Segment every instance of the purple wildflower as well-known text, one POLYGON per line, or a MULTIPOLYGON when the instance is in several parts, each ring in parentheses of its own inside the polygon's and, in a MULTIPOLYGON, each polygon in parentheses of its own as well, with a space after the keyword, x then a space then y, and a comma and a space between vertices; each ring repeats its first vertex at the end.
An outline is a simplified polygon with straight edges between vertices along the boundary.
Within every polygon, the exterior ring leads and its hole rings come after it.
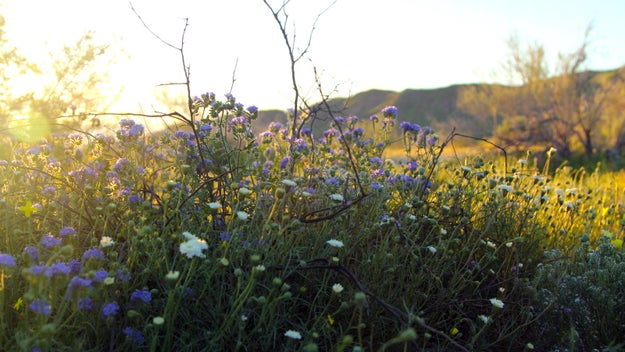
POLYGON ((143 335, 137 330, 130 327, 125 327, 122 331, 127 337, 132 339, 133 344, 140 344, 144 343, 145 340, 143 335))
POLYGON ((277 133, 283 128, 283 124, 279 122, 272 121, 269 125, 269 130, 274 133, 277 133))
POLYGON ((39 275, 43 273, 46 269, 46 266, 44 265, 36 265, 29 268, 28 271, 31 275, 39 275))
POLYGON ((416 170, 418 166, 418 163, 416 161, 412 160, 406 164, 406 169, 411 170, 416 170))
POLYGON ((270 131, 264 131, 259 134, 259 138, 260 138, 262 144, 267 144, 271 143, 274 137, 274 134, 270 131))
POLYGON ((252 105, 247 107, 247 111, 252 114, 254 114, 258 112, 258 108, 256 106, 252 105))
POLYGON ((60 237, 64 237, 70 235, 74 235, 76 234, 76 230, 72 227, 62 227, 64 228, 60 229, 59 234, 60 237))
POLYGON ((86 250, 82 256, 83 261, 87 260, 91 258, 97 259, 104 260, 105 258, 101 250, 97 248, 92 248, 87 250, 86 250))
POLYGON ((61 262, 60 262, 50 265, 52 266, 47 267, 44 273, 45 277, 52 277, 58 275, 67 275, 71 272, 71 268, 66 264, 61 262))
POLYGON ((86 298, 78 298, 77 303, 77 308, 82 311, 89 311, 93 308, 93 304, 90 298, 84 297, 86 298))
POLYGON ((286 169, 287 166, 292 163, 293 159, 291 157, 287 156, 286 155, 281 161, 279 165, 280 169, 286 169))
POLYGON ((76 275, 80 272, 82 268, 82 264, 77 260, 75 259, 71 259, 67 264, 71 269, 70 273, 74 275, 76 275))
POLYGON ((119 310, 119 306, 116 302, 112 302, 110 303, 106 303, 102 308, 102 315, 104 318, 116 315, 119 310))
POLYGON ((9 266, 9 267, 13 267, 16 265, 15 258, 12 256, 8 254, 2 253, 0 253, 0 265, 9 266))
POLYGON ((226 242, 231 240, 231 236, 232 237, 230 232, 220 232, 219 237, 222 241, 226 241, 226 242))
POLYGON ((125 271, 122 269, 118 269, 116 274, 119 281, 122 282, 126 282, 131 280, 132 278, 131 274, 129 272, 125 271))
POLYGON ((92 279, 95 282, 102 282, 108 277, 108 273, 106 270, 100 269, 95 272, 92 279))
POLYGON ((63 242, 61 240, 56 238, 49 234, 46 235, 45 234, 41 240, 40 244, 48 249, 49 249, 57 245, 59 245, 63 242))
POLYGON ((37 260, 38 258, 38 249, 35 247, 32 246, 28 246, 24 248, 24 253, 29 256, 32 260, 37 260))
POLYGON ((34 299, 29 305, 29 309, 34 312, 38 314, 45 315, 50 315, 51 311, 51 305, 47 302, 44 300, 38 299, 34 299))
POLYGON ((133 301, 140 300, 146 303, 151 301, 152 297, 150 291, 144 290, 136 290, 131 294, 130 299, 131 303, 133 301))
POLYGON ((386 106, 386 107, 381 110, 383 111, 381 111, 384 117, 395 118, 397 117, 398 111, 397 107, 393 106, 386 106))

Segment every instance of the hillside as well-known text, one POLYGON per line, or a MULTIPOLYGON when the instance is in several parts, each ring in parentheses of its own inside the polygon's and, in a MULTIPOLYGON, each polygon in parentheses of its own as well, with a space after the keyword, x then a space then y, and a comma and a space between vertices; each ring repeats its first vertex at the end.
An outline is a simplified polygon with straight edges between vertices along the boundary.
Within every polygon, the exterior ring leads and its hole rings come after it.
MULTIPOLYGON (((442 135, 447 135, 454 127, 458 131, 463 133, 481 137, 491 136, 493 132, 493 127, 491 123, 485 123, 484 118, 470 114, 461 107, 460 98, 463 91, 469 88, 488 88, 494 86, 489 84, 463 84, 434 89, 409 89, 399 92, 374 89, 358 93, 348 98, 334 98, 330 100, 329 104, 335 112, 334 116, 357 116, 362 119, 366 119, 375 114, 379 114, 381 109, 389 105, 395 105, 399 110, 398 121, 408 121, 430 126, 436 130, 442 135)), ((260 111, 257 132, 264 130, 271 121, 286 121, 286 114, 279 110, 260 111)), ((598 76, 613 74, 616 70, 602 72, 588 71, 579 74, 598 76)), ((328 128, 327 122, 316 122, 314 126, 317 131, 328 128)), ((507 87, 513 91, 519 87, 507 87)), ((499 119, 498 124, 504 122, 499 119)))

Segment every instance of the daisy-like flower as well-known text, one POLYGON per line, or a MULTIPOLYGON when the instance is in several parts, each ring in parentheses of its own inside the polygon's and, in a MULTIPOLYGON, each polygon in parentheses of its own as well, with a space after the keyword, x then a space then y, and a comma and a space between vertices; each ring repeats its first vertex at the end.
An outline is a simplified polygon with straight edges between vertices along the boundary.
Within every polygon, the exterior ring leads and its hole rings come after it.
POLYGON ((115 244, 115 242, 111 237, 107 236, 103 236, 100 241, 100 245, 104 248, 109 247, 115 244))
POLYGON ((169 271, 168 274, 167 273, 165 277, 167 280, 171 280, 173 281, 178 279, 180 275, 180 272, 178 271, 169 271))
POLYGON ((205 255, 201 252, 209 248, 205 240, 200 239, 194 235, 188 232, 183 232, 183 236, 188 240, 180 244, 180 252, 190 258, 196 257, 205 258, 205 255))
POLYGON ((284 333, 284 337, 285 336, 292 339, 299 340, 302 338, 300 332, 293 330, 288 330, 284 333))
POLYGON ((500 300, 496 298, 492 298, 491 297, 490 302, 494 307, 501 309, 504 307, 504 303, 500 300))
POLYGON ((339 283, 335 283, 332 287, 332 291, 337 294, 340 294, 344 289, 344 287, 339 283))
POLYGON ((332 194, 328 197, 334 201, 341 202, 344 200, 343 196, 340 194, 332 194))
POLYGON ((220 203, 214 202, 210 202, 209 204, 208 202, 208 207, 213 210, 218 210, 222 208, 222 205, 220 203))
POLYGON ((326 241, 327 244, 333 247, 341 248, 344 247, 344 243, 342 241, 333 239, 329 239, 331 240, 326 241))
POLYGON ((242 211, 237 211, 236 216, 237 214, 237 218, 244 221, 248 219, 249 215, 246 212, 242 211))

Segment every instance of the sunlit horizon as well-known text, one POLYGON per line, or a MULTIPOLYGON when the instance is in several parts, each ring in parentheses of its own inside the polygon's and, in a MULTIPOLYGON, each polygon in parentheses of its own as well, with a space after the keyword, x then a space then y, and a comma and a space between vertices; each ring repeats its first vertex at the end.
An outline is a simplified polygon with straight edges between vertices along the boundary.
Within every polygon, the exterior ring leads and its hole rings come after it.
MULTIPOLYGON (((466 83, 495 82, 493 74, 507 57, 506 39, 515 32, 523 42, 538 42, 544 45, 551 63, 555 63, 558 53, 570 53, 582 43, 586 27, 591 24, 588 69, 601 70, 613 69, 625 65, 625 50, 619 42, 625 35, 625 27, 620 24, 619 14, 625 13, 625 3, 605 0, 600 8, 595 1, 557 1, 548 3, 529 1, 522 4, 481 0, 468 5, 460 1, 425 2, 396 0, 385 2, 384 7, 373 1, 339 0, 318 20, 309 52, 298 66, 298 79, 303 96, 313 101, 319 100, 311 67, 316 66, 325 90, 336 97, 347 96, 371 89, 399 91, 406 89, 428 89, 466 83)), ((192 95, 209 91, 222 95, 230 90, 240 102, 264 109, 286 109, 293 99, 287 51, 277 25, 262 1, 211 1, 199 3, 192 1, 177 2, 136 0, 132 4, 152 30, 169 43, 179 46, 186 17, 189 23, 185 38, 185 58, 191 67, 192 95)), ((127 1, 99 2, 64 0, 54 2, 14 0, 0 5, 5 15, 7 38, 28 58, 36 61, 76 40, 87 30, 95 30, 97 42, 110 44, 117 57, 117 64, 103 69, 111 75, 111 96, 124 89, 113 109, 150 113, 162 107, 154 97, 162 94, 161 84, 180 83, 184 81, 179 52, 158 41, 142 24, 127 1)), ((331 1, 308 3, 293 0, 287 9, 291 15, 288 29, 297 33, 296 46, 305 46, 311 22, 331 1)), ((169 91, 168 96, 176 96, 177 92, 169 91)))

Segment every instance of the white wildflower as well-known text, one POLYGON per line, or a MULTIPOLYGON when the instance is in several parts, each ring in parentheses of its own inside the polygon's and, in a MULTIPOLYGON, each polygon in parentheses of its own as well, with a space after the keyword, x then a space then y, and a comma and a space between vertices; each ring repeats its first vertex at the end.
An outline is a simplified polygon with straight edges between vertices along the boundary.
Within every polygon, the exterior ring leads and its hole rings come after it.
POLYGON ((200 239, 194 235, 188 232, 183 232, 183 236, 188 240, 180 244, 180 252, 185 255, 189 258, 198 257, 204 258, 206 256, 201 252, 209 248, 205 240, 200 239))
POLYGON ((496 298, 492 298, 491 297, 490 302, 494 307, 501 309, 504 307, 504 303, 500 300, 496 298))
POLYGON ((293 181, 288 179, 286 179, 281 181, 282 183, 283 184, 287 186, 292 187, 296 186, 296 182, 293 181))
POLYGON ((334 201, 341 202, 344 200, 343 196, 340 194, 332 194, 328 197, 334 201))
POLYGON ((331 240, 326 241, 327 244, 333 247, 341 248, 344 247, 344 243, 342 241, 333 239, 329 239, 331 240))
POLYGON ((335 283, 332 287, 332 291, 337 294, 341 293, 344 289, 344 288, 341 284, 337 283, 335 283))
POLYGON ((112 240, 112 238, 108 236, 103 236, 101 239, 100 244, 103 248, 111 246, 115 244, 114 240, 112 240))
POLYGON ((288 337, 292 339, 300 340, 302 337, 300 333, 300 332, 293 330, 287 330, 284 334, 284 336, 288 337))

